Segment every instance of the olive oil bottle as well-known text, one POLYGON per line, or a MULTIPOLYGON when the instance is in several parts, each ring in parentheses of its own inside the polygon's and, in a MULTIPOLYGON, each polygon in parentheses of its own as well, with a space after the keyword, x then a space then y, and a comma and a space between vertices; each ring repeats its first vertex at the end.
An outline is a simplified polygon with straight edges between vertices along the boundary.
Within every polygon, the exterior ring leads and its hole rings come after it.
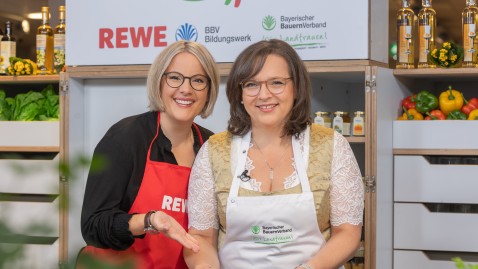
POLYGON ((52 74, 53 68, 53 31, 49 23, 50 19, 49 7, 45 6, 41 8, 42 17, 42 21, 41 25, 37 28, 36 41, 36 53, 37 57, 36 61, 38 66, 38 74, 52 74))
POLYGON ((432 7, 432 0, 422 0, 422 7, 418 14, 419 28, 419 33, 418 37, 419 43, 419 55, 418 68, 432 68, 437 67, 429 61, 429 56, 430 54, 436 46, 435 42, 436 34, 436 11, 432 7))
POLYGON ((415 39, 414 34, 416 22, 416 15, 410 7, 410 0, 402 0, 402 8, 398 10, 397 15, 397 35, 398 33, 397 42, 398 47, 397 52, 397 60, 396 69, 407 69, 414 68, 415 43, 415 39))
POLYGON ((54 50, 53 54, 54 60, 54 68, 56 73, 61 72, 63 67, 65 64, 65 45, 66 23, 66 13, 65 6, 59 6, 59 18, 58 16, 59 22, 55 28, 54 33, 54 50))
POLYGON ((478 42, 476 38, 476 32, 478 24, 478 8, 475 0, 466 0, 466 7, 462 13, 462 36, 463 40, 464 55, 462 67, 470 68, 477 67, 478 42))

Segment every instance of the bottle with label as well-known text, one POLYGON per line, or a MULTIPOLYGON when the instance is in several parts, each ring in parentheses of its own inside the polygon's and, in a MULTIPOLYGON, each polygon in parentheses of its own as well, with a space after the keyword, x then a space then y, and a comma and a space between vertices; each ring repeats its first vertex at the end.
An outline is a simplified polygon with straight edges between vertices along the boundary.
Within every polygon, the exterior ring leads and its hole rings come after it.
POLYGON ((12 26, 10 21, 6 21, 5 24, 5 33, 1 39, 0 44, 0 54, 2 61, 0 65, 0 74, 4 75, 5 73, 6 75, 6 68, 8 68, 10 64, 9 58, 12 57, 16 57, 16 40, 12 32, 12 26))
POLYGON ((314 123, 319 124, 326 127, 331 128, 332 126, 332 122, 330 116, 330 112, 321 111, 317 111, 315 114, 314 123))
POLYGON ((51 74, 53 70, 53 31, 49 23, 50 15, 48 7, 41 7, 42 19, 42 24, 38 27, 36 37, 36 50, 38 70, 38 74, 51 74))
POLYGON ((436 46, 435 42, 436 24, 436 13, 432 6, 432 0, 422 0, 422 7, 418 14, 419 30, 418 36, 419 44, 419 55, 418 68, 432 68, 437 67, 429 61, 429 56, 431 52, 436 46))
POLYGON ((397 60, 396 69, 409 69, 414 68, 415 42, 414 38, 414 34, 416 22, 416 17, 414 12, 410 7, 410 0, 402 0, 402 8, 398 10, 397 15, 397 31, 398 35, 397 42, 398 47, 397 50, 397 60))
POLYGON ((476 0, 466 0, 466 7, 462 13, 462 32, 464 55, 462 67, 477 67, 478 42, 476 38, 476 32, 478 24, 477 20, 478 12, 478 8, 476 5, 476 0))
POLYGON ((339 133, 345 136, 349 136, 350 134, 350 118, 348 112, 339 111, 335 111, 337 112, 334 112, 334 116, 332 124, 333 124, 332 128, 339 133))
POLYGON ((66 23, 66 11, 65 6, 59 6, 59 22, 54 31, 54 68, 56 73, 61 72, 65 64, 65 45, 66 23))
POLYGON ((364 115, 365 115, 363 111, 356 111, 355 113, 354 111, 354 116, 352 124, 352 136, 364 136, 365 134, 365 122, 364 115))

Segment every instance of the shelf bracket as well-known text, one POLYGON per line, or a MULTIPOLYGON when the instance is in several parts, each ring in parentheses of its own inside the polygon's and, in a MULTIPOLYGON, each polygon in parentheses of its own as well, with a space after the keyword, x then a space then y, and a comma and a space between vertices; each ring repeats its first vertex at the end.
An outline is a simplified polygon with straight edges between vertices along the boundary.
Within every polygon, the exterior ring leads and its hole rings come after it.
POLYGON ((370 192, 375 193, 376 187, 376 181, 375 176, 366 176, 365 179, 365 189, 368 194, 370 192))
POLYGON ((60 91, 62 95, 67 95, 68 93, 69 87, 68 80, 66 79, 61 79, 60 82, 60 91))

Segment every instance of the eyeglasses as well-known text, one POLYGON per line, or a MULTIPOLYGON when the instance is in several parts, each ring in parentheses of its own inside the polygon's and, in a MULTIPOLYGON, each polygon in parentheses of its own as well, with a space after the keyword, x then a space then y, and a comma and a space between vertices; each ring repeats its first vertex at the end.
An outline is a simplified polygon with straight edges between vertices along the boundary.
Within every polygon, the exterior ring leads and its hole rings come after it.
POLYGON ((247 96, 253 97, 258 95, 261 89, 262 84, 265 83, 266 86, 269 91, 273 94, 279 94, 283 92, 287 83, 288 80, 293 79, 290 77, 288 78, 274 78, 264 81, 257 81, 251 80, 243 82, 240 85, 242 89, 247 96))
POLYGON ((209 81, 208 77, 199 74, 189 77, 187 77, 177 72, 169 72, 162 75, 166 77, 166 82, 170 87, 175 88, 179 88, 184 83, 185 79, 189 79, 190 86, 195 90, 197 91, 201 91, 208 87, 209 83, 209 81))

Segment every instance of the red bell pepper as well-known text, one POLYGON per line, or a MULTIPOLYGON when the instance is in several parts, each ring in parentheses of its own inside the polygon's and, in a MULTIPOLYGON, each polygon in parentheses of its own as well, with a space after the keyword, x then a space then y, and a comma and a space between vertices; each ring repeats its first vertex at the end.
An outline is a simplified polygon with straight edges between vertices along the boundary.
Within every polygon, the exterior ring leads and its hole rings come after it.
POLYGON ((413 94, 403 99, 401 105, 407 109, 415 108, 416 106, 416 94, 413 94))
POLYGON ((428 116, 425 117, 425 120, 445 120, 446 118, 446 117, 443 112, 437 109, 438 110, 433 110, 429 112, 426 113, 428 116))
POLYGON ((465 104, 461 109, 461 111, 467 115, 469 115, 472 110, 478 109, 478 98, 474 97, 469 100, 467 100, 464 98, 463 97, 465 104))

